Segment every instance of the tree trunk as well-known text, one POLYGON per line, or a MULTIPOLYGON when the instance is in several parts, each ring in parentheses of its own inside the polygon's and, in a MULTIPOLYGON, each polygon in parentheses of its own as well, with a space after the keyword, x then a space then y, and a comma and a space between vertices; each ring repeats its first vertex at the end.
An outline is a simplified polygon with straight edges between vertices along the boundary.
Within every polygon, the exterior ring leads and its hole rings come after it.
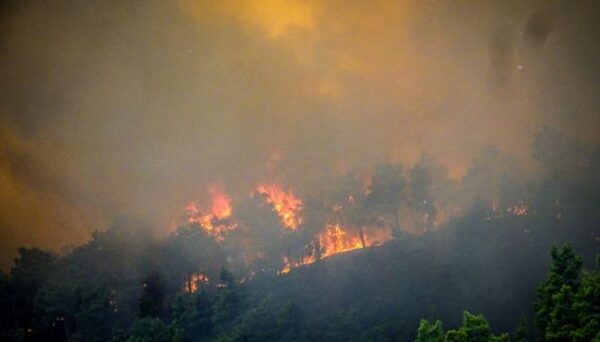
POLYGON ((314 247, 314 251, 315 261, 317 262, 321 260, 322 254, 320 239, 318 236, 316 237, 315 237, 313 241, 314 247))
POLYGON ((365 238, 364 229, 361 225, 359 228, 359 234, 362 246, 362 248, 368 247, 366 245, 365 238))

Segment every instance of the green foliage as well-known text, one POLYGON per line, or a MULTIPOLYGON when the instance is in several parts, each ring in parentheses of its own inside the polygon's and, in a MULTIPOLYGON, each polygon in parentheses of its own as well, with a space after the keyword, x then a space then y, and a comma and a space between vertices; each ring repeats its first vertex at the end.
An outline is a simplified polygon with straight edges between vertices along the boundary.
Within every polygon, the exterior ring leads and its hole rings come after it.
POLYGON ((418 342, 442 342, 446 341, 445 335, 444 335, 441 321, 437 320, 434 324, 430 324, 427 320, 421 320, 419 325, 417 337, 415 341, 418 342))
POLYGON ((508 334, 502 334, 497 336, 492 334, 489 324, 482 315, 476 315, 470 314, 467 310, 463 314, 463 324, 459 328, 452 330, 448 330, 444 336, 442 326, 439 320, 432 325, 423 319, 419 326, 418 333, 416 341, 421 342, 504 342, 508 342, 509 338, 508 334))
MULTIPOLYGON (((590 164, 585 178, 564 177, 570 162, 561 161, 563 153, 551 155, 541 150, 545 169, 540 180, 533 180, 531 197, 522 197, 512 163, 495 149, 484 150, 461 184, 447 180, 447 173, 426 157, 410 170, 407 181, 400 165, 379 165, 367 192, 362 178, 349 173, 315 202, 304 196, 303 223, 295 232, 284 229, 277 214, 257 194, 234 208, 239 227, 218 241, 196 224, 180 228, 164 240, 155 240, 144 227, 121 219, 106 231, 94 233, 92 240, 61 257, 35 248, 22 248, 9 277, 0 274, 0 338, 19 341, 66 340, 104 341, 149 340, 193 341, 212 340, 282 340, 385 341, 407 340, 432 341, 506 341, 506 335, 494 336, 484 317, 466 313, 461 327, 444 332, 440 321, 433 324, 422 321, 417 332, 414 328, 420 317, 439 317, 450 327, 460 325, 452 314, 466 307, 484 312, 494 327, 504 331, 515 326, 517 316, 530 310, 536 296, 531 290, 547 270, 544 257, 550 244, 568 237, 587 254, 596 253, 599 192, 600 149, 591 163, 576 157, 580 168, 590 164), (320 243, 318 234, 326 223, 337 220, 350 231, 363 226, 399 228, 397 215, 402 214, 402 223, 411 223, 410 211, 420 217, 435 217, 434 201, 444 213, 461 208, 455 196, 462 190, 467 200, 479 198, 485 207, 498 202, 498 211, 481 216, 469 215, 452 219, 444 226, 417 236, 401 234, 397 243, 332 257, 277 277, 284 257, 296 261, 309 254, 319 259, 320 243), (530 206, 526 216, 509 215, 503 204, 514 205, 515 198, 530 206), (582 196, 578 189, 587 187, 594 196, 582 196), (531 198, 542 198, 544 206, 534 206, 531 198), (332 214, 331 205, 338 204, 344 208, 332 214), (192 280, 202 277, 199 287, 192 286, 192 280), (447 192, 443 202, 438 195, 447 192), (233 272, 244 281, 237 282, 233 272)), ((581 271, 582 261, 569 247, 553 248, 551 272, 537 291, 536 319, 544 340, 599 341, 599 273, 581 271)), ((526 323, 522 322, 511 338, 521 342, 528 338, 526 323)))
POLYGON ((517 327, 514 332, 511 336, 511 342, 527 342, 528 340, 527 336, 528 334, 528 328, 527 324, 528 324, 526 317, 522 317, 517 327))
POLYGON ((262 304, 246 313, 239 323, 232 329, 231 333, 220 337, 224 341, 300 341, 305 339, 303 335, 303 319, 300 310, 298 306, 290 303, 283 305, 278 311, 273 311, 273 304, 266 300, 262 304))
POLYGON ((165 295, 163 282, 160 275, 155 273, 146 278, 143 282, 142 287, 142 291, 139 302, 139 309, 140 317, 145 317, 149 316, 154 317, 160 316, 164 310, 164 297, 165 295))
POLYGON ((171 341, 173 337, 173 333, 169 327, 162 322, 159 318, 151 317, 146 317, 136 322, 133 327, 129 338, 127 342, 166 342, 171 341))
POLYGON ((204 291, 199 291, 195 293, 181 293, 176 296, 173 308, 173 320, 172 325, 176 330, 176 339, 181 339, 191 341, 200 341, 210 337, 212 330, 212 324, 211 317, 213 313, 210 302, 207 295, 204 291))
POLYGON ((15 259, 15 263, 11 270, 12 285, 11 287, 14 315, 14 321, 18 324, 18 328, 30 332, 34 335, 42 335, 47 333, 48 324, 44 324, 44 319, 41 314, 43 310, 36 309, 36 298, 41 291, 56 268, 56 258, 51 254, 36 248, 19 248, 19 257, 15 259))
POLYGON ((339 310, 328 319, 326 331, 324 335, 326 340, 333 341, 355 341, 359 339, 364 330, 361 320, 360 312, 356 309, 343 310, 339 310))
POLYGON ((241 300, 238 287, 236 283, 235 278, 231 272, 224 268, 222 268, 220 274, 220 281, 217 295, 216 295, 212 309, 214 313, 212 317, 212 324, 217 334, 219 334, 231 328, 234 320, 240 312, 241 308, 241 300))
POLYGON ((576 322, 576 316, 572 309, 573 305, 574 294, 577 290, 578 285, 577 281, 582 264, 582 258, 575 255, 571 245, 566 244, 560 248, 553 246, 551 251, 552 259, 549 277, 537 288, 537 300, 535 305, 536 315, 536 324, 544 339, 553 340, 564 338, 567 330, 572 330, 576 322))
POLYGON ((489 324, 482 315, 473 315, 465 311, 463 318, 463 325, 461 328, 466 334, 470 341, 508 341, 508 335, 504 334, 497 336, 493 335, 490 328, 489 324))
POLYGON ((575 255, 570 244, 566 244, 559 249, 554 246, 551 253, 552 257, 552 262, 548 279, 543 282, 538 289, 538 299, 536 303, 536 322, 541 334, 540 339, 550 341, 561 341, 565 340, 582 341, 600 340, 600 272, 581 272, 582 262, 582 257, 575 255))
MULTIPOLYGON (((600 341, 600 271, 581 273, 582 257, 575 254, 571 245, 567 243, 560 248, 553 246, 551 251, 552 261, 548 278, 537 289, 536 315, 536 322, 541 333, 540 339, 544 341, 600 341)), ((448 331, 443 335, 440 320, 433 325, 424 320, 420 323, 416 341, 508 341, 510 337, 506 334, 496 336, 492 334, 489 324, 482 315, 473 315, 465 310, 462 326, 457 329, 448 331)), ((524 317, 510 340, 520 342, 527 341, 527 322, 524 317)))
POLYGON ((110 304, 109 291, 104 287, 99 286, 90 288, 82 288, 78 291, 78 307, 74 317, 77 329, 77 335, 87 341, 104 341, 109 340, 112 335, 113 316, 114 310, 110 304))
POLYGON ((578 320, 577 329, 571 333, 570 337, 576 341, 600 341, 600 272, 597 271, 593 272, 583 272, 581 282, 578 290, 574 297, 573 310, 577 315, 578 320))
POLYGON ((163 253, 162 260, 165 269, 168 273, 168 279, 174 282, 177 286, 189 280, 189 275, 201 273, 211 278, 218 276, 218 270, 224 262, 225 258, 222 247, 197 224, 185 227, 180 227, 164 241, 161 252, 163 253))

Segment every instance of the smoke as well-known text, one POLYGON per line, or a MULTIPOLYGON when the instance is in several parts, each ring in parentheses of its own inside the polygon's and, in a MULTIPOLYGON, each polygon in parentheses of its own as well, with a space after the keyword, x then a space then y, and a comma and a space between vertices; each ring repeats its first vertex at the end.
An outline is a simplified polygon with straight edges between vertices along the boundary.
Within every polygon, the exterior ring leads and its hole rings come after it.
POLYGON ((186 0, 178 2, 66 1, 4 1, 0 10, 0 198, 1 262, 8 265, 19 244, 55 248, 85 240, 94 229, 102 229, 114 218, 122 215, 140 217, 157 229, 165 227, 187 200, 205 195, 209 183, 218 182, 234 195, 247 194, 258 181, 279 181, 306 193, 326 187, 332 178, 348 170, 363 171, 382 161, 414 164, 424 149, 448 167, 454 178, 464 174, 471 160, 485 145, 495 145, 527 165, 531 138, 543 124, 558 127, 593 140, 598 131, 600 76, 598 49, 600 45, 599 6, 594 1, 573 3, 565 1, 492 2, 378 1, 307 1, 217 2, 186 0))

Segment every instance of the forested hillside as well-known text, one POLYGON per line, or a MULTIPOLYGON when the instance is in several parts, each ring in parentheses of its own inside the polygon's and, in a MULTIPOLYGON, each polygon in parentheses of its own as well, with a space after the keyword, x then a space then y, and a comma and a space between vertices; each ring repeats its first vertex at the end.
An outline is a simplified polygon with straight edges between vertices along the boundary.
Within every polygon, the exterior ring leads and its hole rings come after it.
MULTIPOLYGON (((180 227, 166 237, 157 239, 139 222, 119 219, 108 231, 95 233, 89 242, 58 255, 35 248, 21 248, 9 275, 2 275, 0 294, 2 337, 13 340, 99 340, 157 341, 210 340, 258 341, 270 340, 405 341, 432 336, 455 341, 478 325, 489 338, 505 339, 507 332, 531 339, 559 340, 576 336, 581 340, 597 335, 598 301, 598 267, 595 256, 600 252, 600 195, 595 152, 579 161, 580 169, 571 169, 571 157, 561 165, 554 159, 549 169, 523 186, 517 206, 497 204, 493 190, 487 198, 477 197, 469 208, 432 228, 397 230, 392 214, 388 225, 393 237, 387 241, 326 254, 329 242, 340 243, 341 236, 319 239, 321 254, 315 258, 314 243, 301 227, 290 231, 277 216, 276 206, 248 206, 245 213, 259 229, 270 229, 263 238, 280 240, 241 240, 244 226, 219 232, 220 219, 212 217, 208 227, 196 221, 180 227), (252 242, 250 251, 258 251, 259 258, 246 259, 243 241, 252 242), (551 246, 572 243, 559 250, 551 246), (581 266, 594 273, 581 274, 581 266)), ((487 150, 476 162, 461 184, 466 195, 473 179, 486 184, 478 174, 493 164, 498 152, 487 150)), ((363 203, 391 188, 384 183, 398 184, 403 179, 376 175, 363 203)), ((550 160, 543 146, 554 133, 544 129, 536 139, 539 160, 550 160)), ((401 199, 400 224, 407 222, 405 215, 412 202, 401 199)), ((333 216, 340 222, 353 222, 357 216, 333 216)), ((385 166, 383 176, 401 168, 385 166)), ((413 181, 403 191, 418 189, 413 181)), ((368 215, 370 206, 366 205, 359 211, 368 215)), ((301 223, 309 225, 316 215, 301 223)), ((502 203, 513 203, 509 195, 502 203)))
POLYGON ((181 342, 185 341, 448 342, 600 341, 600 0, 521 0, 517 1, 387 0, 0 0, 0 342, 181 342))

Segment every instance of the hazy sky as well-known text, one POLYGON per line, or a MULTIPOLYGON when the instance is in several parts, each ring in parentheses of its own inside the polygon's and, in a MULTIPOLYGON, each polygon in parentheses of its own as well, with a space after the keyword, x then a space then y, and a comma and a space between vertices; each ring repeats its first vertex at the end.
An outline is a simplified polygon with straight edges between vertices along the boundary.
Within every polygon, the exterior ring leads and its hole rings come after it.
POLYGON ((493 144, 527 165, 531 138, 543 124, 596 140, 600 131, 600 3, 596 1, 159 1, 3 1, 0 11, 0 265, 8 265, 18 245, 34 245, 53 249, 87 240, 91 231, 102 228, 118 214, 142 218, 157 228, 164 227, 188 200, 205 196, 208 183, 219 182, 233 195, 247 193, 257 181, 279 181, 302 192, 320 188, 330 177, 350 169, 364 170, 381 161, 413 163, 424 149, 442 161, 457 178, 482 146, 493 144))

